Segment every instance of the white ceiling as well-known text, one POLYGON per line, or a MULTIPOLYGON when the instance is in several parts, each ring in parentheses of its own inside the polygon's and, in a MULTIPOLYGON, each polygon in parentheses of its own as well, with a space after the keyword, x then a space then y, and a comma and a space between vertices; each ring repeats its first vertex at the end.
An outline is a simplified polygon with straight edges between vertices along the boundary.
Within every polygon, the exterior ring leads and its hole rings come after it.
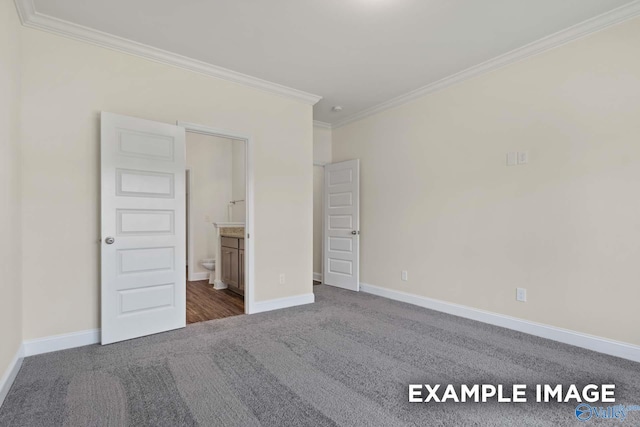
POLYGON ((34 0, 37 12, 112 34, 272 82, 319 95, 324 98, 314 107, 314 119, 330 123, 337 123, 352 115, 466 69, 630 2, 629 0, 269 0, 34 0), (331 112, 333 105, 344 106, 342 113, 331 112))

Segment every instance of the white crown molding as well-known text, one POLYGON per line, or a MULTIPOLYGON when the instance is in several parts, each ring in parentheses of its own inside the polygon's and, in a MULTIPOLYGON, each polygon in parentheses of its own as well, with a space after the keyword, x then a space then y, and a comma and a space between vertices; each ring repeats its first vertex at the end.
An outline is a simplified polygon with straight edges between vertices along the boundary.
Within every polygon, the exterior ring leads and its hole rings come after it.
POLYGON ((410 92, 348 116, 332 125, 335 129, 384 111, 400 106, 423 96, 434 93, 454 85, 490 72, 563 45, 638 16, 640 15, 640 0, 637 0, 587 20, 526 45, 447 77, 410 92))
POLYGON ((360 291, 386 298, 461 317, 505 328, 567 344, 610 355, 634 361, 640 363, 640 346, 630 344, 543 324, 487 311, 412 294, 380 287, 360 282, 360 291))
POLYGON ((210 64, 205 62, 180 55, 100 31, 36 12, 33 0, 15 0, 19 16, 24 26, 41 30, 77 40, 159 62, 213 77, 229 81, 276 94, 310 105, 315 105, 322 97, 317 95, 298 90, 210 64))
POLYGON ((332 128, 332 127, 331 123, 324 122, 315 120, 314 119, 313 124, 315 127, 327 129, 331 130, 332 128))
POLYGON ((10 389, 13 384, 22 364, 24 356, 23 351, 23 345, 21 344, 18 349, 14 357, 8 367, 6 371, 0 379, 0 405, 1 407, 5 399, 8 394, 10 389))

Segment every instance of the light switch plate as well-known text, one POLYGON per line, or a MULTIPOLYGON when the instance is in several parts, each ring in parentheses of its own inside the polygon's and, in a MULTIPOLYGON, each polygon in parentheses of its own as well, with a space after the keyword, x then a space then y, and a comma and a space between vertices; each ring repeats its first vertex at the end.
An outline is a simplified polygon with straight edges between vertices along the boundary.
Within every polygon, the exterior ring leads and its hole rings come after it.
POLYGON ((517 152, 517 162, 519 165, 526 164, 528 163, 529 159, 529 152, 527 151, 517 152))
POLYGON ((506 165, 509 166, 514 166, 518 164, 518 153, 514 152, 508 152, 506 158, 506 165))

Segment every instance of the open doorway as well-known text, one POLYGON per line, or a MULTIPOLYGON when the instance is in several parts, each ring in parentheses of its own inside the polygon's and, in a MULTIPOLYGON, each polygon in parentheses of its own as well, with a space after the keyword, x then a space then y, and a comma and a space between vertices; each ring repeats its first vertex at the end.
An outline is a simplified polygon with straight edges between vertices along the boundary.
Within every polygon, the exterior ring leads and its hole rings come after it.
POLYGON ((246 310, 245 298, 247 279, 245 260, 248 247, 245 243, 247 216, 247 167, 246 140, 238 139, 231 136, 191 129, 186 125, 186 193, 187 251, 186 320, 187 324, 244 314, 246 310))

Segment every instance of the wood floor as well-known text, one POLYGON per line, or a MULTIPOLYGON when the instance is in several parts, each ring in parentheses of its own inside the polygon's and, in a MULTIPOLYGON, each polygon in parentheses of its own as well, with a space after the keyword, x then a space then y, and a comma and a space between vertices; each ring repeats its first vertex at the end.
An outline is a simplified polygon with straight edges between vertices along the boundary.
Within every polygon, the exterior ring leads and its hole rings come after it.
MULTIPOLYGON (((214 290, 207 280, 191 282, 187 281, 187 298, 186 302, 187 324, 195 323, 209 320, 218 319, 244 314, 244 298, 236 293, 226 290, 214 290)), ((322 283, 314 280, 313 284, 318 285, 322 283)))
POLYGON ((187 324, 228 317, 244 314, 244 297, 227 290, 214 290, 207 280, 199 281, 187 282, 187 298, 186 302, 187 324))

